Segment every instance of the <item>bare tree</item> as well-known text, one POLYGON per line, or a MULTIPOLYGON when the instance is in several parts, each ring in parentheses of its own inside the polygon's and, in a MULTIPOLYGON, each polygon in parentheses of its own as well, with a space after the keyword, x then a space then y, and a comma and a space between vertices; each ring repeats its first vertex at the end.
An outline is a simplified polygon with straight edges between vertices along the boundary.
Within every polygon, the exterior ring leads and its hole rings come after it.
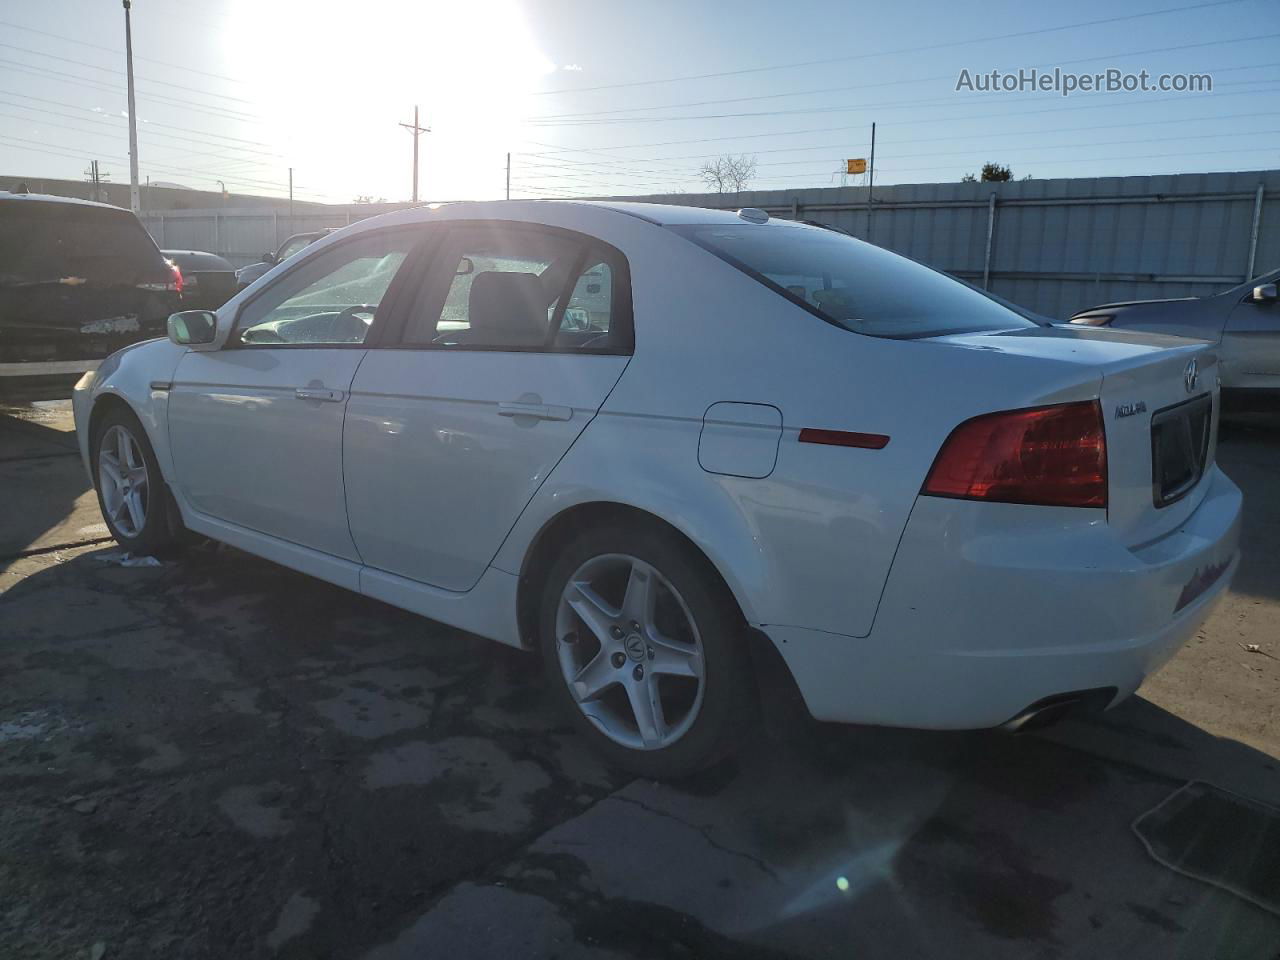
POLYGON ((714 161, 704 162, 699 170, 699 175, 708 187, 720 193, 739 192, 747 188, 756 173, 756 157, 743 154, 738 156, 724 155, 714 161))

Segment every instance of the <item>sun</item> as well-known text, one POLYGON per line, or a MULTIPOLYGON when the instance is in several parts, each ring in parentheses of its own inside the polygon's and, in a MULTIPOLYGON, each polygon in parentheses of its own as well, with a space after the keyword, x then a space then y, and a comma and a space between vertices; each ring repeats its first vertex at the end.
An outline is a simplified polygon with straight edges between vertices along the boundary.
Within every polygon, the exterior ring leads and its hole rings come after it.
POLYGON ((432 131, 421 139, 421 199, 434 200, 500 196, 506 152, 520 140, 530 91, 555 65, 541 52, 520 4, 511 0, 483 0, 468 4, 395 0, 364 0, 358 3, 315 3, 304 0, 236 1, 224 39, 233 65, 258 103, 252 138, 270 142, 285 166, 292 166, 302 194, 309 188, 346 201, 358 193, 407 200, 411 177, 411 140, 399 123, 411 121, 414 104, 419 105, 421 123, 432 131))

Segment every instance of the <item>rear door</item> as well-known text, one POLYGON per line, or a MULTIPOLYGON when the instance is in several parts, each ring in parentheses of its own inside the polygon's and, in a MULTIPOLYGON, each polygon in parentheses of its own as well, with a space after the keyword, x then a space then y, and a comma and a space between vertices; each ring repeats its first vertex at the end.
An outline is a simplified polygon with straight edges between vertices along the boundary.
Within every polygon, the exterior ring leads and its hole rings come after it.
POLYGON ((619 252, 583 235, 531 225, 489 222, 455 224, 442 239, 405 324, 392 347, 370 351, 352 383, 344 434, 346 495, 352 536, 367 566, 449 590, 464 591, 475 585, 527 503, 599 408, 628 363, 632 345, 630 289, 626 261, 619 252))
POLYGON ((177 487, 195 509, 208 516, 346 560, 360 560, 348 531, 342 473, 342 427, 351 381, 365 354, 367 338, 383 324, 393 280, 422 235, 420 227, 365 232, 330 246, 287 271, 241 308, 226 346, 217 351, 185 353, 173 377, 168 405, 169 432, 177 487))
POLYGON ((130 211, 88 204, 31 198, 0 201, 0 362, 19 362, 98 359, 136 341, 164 335, 165 320, 178 304, 175 277, 142 225, 130 211))

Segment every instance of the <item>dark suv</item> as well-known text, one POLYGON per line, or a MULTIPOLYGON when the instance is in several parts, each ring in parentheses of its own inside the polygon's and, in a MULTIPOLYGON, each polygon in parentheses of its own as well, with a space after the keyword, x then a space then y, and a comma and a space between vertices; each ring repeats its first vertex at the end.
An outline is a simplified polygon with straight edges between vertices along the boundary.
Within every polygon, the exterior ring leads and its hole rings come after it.
POLYGON ((29 400, 70 396, 70 388, 82 373, 119 348, 144 339, 165 336, 167 317, 178 308, 182 284, 181 271, 165 259, 134 213, 113 206, 62 197, 0 192, 0 398, 29 400))

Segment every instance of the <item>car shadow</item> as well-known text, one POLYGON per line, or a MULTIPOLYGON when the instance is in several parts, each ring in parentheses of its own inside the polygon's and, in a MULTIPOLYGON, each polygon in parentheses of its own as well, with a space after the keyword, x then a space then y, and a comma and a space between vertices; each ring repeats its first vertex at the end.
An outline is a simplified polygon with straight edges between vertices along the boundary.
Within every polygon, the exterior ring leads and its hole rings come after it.
MULTIPOLYGON (((64 544, 86 539, 80 531, 81 524, 74 524, 66 531, 55 530, 70 519, 79 501, 91 488, 79 454, 74 433, 54 428, 33 415, 33 408, 0 407, 0 487, 16 492, 16 499, 10 500, 8 509, 0 513, 0 560, 10 558, 30 549, 64 544)), ((93 510, 85 519, 88 524, 99 523, 101 519, 93 510)), ((90 536, 103 536, 104 530, 90 536)))

